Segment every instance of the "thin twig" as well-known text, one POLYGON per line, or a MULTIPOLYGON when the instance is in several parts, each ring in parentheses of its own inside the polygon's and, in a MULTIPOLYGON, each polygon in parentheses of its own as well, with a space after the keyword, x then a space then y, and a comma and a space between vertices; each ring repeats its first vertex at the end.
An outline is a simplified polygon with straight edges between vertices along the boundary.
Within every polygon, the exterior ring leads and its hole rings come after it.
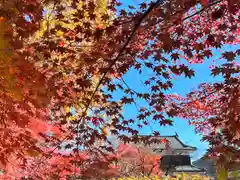
MULTIPOLYGON (((152 10, 157 4, 161 2, 161 0, 159 0, 153 4, 149 8, 143 15, 135 25, 132 32, 123 46, 120 50, 117 56, 109 66, 107 69, 103 74, 96 87, 93 93, 85 110, 82 117, 84 116, 88 109, 94 97, 94 96, 98 90, 104 79, 108 73, 118 60, 132 39, 134 37, 137 30, 140 25, 145 18, 152 10)), ((78 121, 80 122, 82 119, 82 118, 78 121)))
POLYGON ((195 13, 189 16, 184 18, 183 21, 184 21, 193 17, 194 16, 199 14, 207 9, 208 9, 213 6, 223 1, 224 0, 221 0, 214 2, 210 4, 205 8, 203 8, 195 13))

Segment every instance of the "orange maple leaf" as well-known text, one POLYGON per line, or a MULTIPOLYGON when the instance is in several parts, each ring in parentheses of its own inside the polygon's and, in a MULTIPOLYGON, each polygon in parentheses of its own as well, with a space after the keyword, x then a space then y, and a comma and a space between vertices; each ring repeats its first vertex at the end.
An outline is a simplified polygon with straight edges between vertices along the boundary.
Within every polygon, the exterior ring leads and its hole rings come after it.
POLYGON ((10 74, 14 74, 14 68, 9 68, 9 72, 10 74))

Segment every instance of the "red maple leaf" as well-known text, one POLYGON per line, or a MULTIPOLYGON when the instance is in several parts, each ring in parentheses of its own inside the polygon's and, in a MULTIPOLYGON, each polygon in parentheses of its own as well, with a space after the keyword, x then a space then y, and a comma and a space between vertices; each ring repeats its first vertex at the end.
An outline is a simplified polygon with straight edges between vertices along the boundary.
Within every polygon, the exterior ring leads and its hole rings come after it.
POLYGON ((208 0, 201 0, 202 5, 206 7, 208 4, 208 0))
POLYGON ((65 43, 62 41, 60 41, 59 44, 60 47, 64 47, 65 43))

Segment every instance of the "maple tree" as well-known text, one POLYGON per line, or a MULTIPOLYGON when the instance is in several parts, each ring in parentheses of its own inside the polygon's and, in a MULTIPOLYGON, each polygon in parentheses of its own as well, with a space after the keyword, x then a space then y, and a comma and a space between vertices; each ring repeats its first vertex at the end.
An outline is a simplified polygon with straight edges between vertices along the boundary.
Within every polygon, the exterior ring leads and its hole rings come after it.
POLYGON ((41 132, 47 130, 47 118, 48 111, 44 108, 45 104, 49 102, 49 98, 44 94, 51 93, 50 81, 47 81, 42 74, 35 70, 34 66, 24 58, 20 51, 23 46, 23 42, 22 38, 26 38, 30 36, 38 29, 38 25, 41 18, 42 7, 37 1, 25 3, 25 1, 16 2, 12 1, 5 2, 1 1, 1 51, 0 61, 1 63, 1 74, 0 81, 1 87, 0 91, 1 95, 1 112, 0 110, 1 118, 1 153, 0 164, 2 169, 10 162, 9 159, 22 158, 29 155, 32 156, 39 153, 40 154, 42 150, 37 146, 38 140, 36 137, 39 130, 37 126, 42 127, 41 132), (31 14, 33 18, 32 23, 25 22, 23 15, 25 14, 31 14), (20 4, 25 4, 25 6, 20 6, 20 4), (35 98, 38 98, 37 102, 35 98))
POLYGON ((160 156, 156 155, 151 152, 144 151, 143 149, 135 147, 130 145, 124 144, 120 144, 117 149, 117 164, 119 167, 119 174, 123 177, 138 176, 142 176, 149 177, 155 175, 159 176, 161 175, 161 171, 159 167, 159 164, 160 156))
MULTIPOLYGON (((56 99, 61 100, 62 88, 66 88, 59 83, 60 89, 56 89, 57 80, 50 75, 57 75, 52 73, 56 73, 53 69, 49 72, 43 59, 41 46, 35 45, 44 41, 47 39, 41 36, 42 32, 46 36, 46 30, 44 26, 40 27, 40 31, 36 31, 42 22, 43 26, 46 19, 39 19, 43 11, 43 6, 50 6, 53 4, 61 2, 53 2, 49 1, 43 4, 37 1, 28 2, 22 1, 26 5, 19 8, 19 2, 10 1, 1 3, 2 10, 1 27, 2 31, 1 42, 2 47, 1 62, 3 73, 1 73, 1 120, 2 124, 1 139, 5 139, 2 141, 1 160, 1 167, 8 165, 12 166, 10 158, 12 156, 20 158, 24 161, 26 156, 38 156, 41 154, 45 155, 45 152, 39 146, 39 142, 42 146, 43 139, 47 142, 50 147, 55 146, 60 144, 58 138, 65 136, 67 131, 63 129, 64 123, 61 122, 55 123, 52 117, 53 108, 48 108, 54 106, 56 99), (10 17, 8 13, 4 15, 4 12, 13 9, 16 11, 16 18, 10 17), (49 130, 57 137, 47 137, 46 134, 49 130), (30 29, 31 25, 36 26, 36 29, 30 29), (10 24, 14 27, 9 28, 10 24), (12 47, 6 50, 4 48, 12 47), (28 36, 33 35, 32 38, 28 36), (35 7, 37 7, 35 12, 35 7)), ((65 100, 63 106, 59 100, 57 106, 66 108, 59 113, 65 115, 70 113, 69 107, 65 105, 68 102, 65 100)), ((54 51, 51 57, 57 56, 54 51)), ((4 168, 7 174, 9 168, 4 168)))
MULTIPOLYGON (((131 11, 124 9, 119 10, 121 3, 115 0, 108 2, 104 1, 50 0, 0 0, 0 25, 1 29, 0 38, 0 74, 1 135, 0 158, 1 168, 5 170, 4 176, 14 177, 25 172, 30 176, 40 179, 44 177, 43 170, 37 177, 35 172, 30 171, 27 163, 20 164, 30 158, 35 168, 55 161, 59 158, 64 159, 64 157, 54 154, 54 150, 61 149, 62 143, 66 143, 64 149, 70 149, 77 152, 74 158, 81 160, 79 149, 82 145, 86 149, 93 147, 99 139, 105 143, 97 148, 101 151, 114 151, 106 129, 122 141, 127 142, 137 142, 142 141, 147 144, 159 141, 149 137, 161 135, 158 131, 152 132, 152 136, 140 138, 139 133, 142 128, 149 125, 149 118, 161 125, 172 125, 172 117, 179 116, 179 112, 186 117, 204 117, 204 121, 200 121, 197 129, 203 130, 202 126, 211 132, 220 131, 217 136, 206 136, 206 140, 216 145, 216 138, 220 133, 225 143, 239 145, 239 128, 237 117, 239 120, 239 101, 239 77, 232 75, 239 73, 239 67, 235 62, 240 50, 222 52, 223 57, 227 59, 227 63, 213 69, 213 74, 222 74, 226 81, 212 85, 203 85, 202 90, 192 93, 179 104, 167 96, 166 91, 173 87, 173 76, 184 75, 189 78, 193 77, 195 71, 181 61, 184 59, 191 63, 201 63, 212 56, 213 49, 221 49, 226 44, 235 45, 240 43, 239 10, 240 0, 172 0, 158 0, 148 3, 142 2, 139 7, 130 6, 131 11), (133 69, 140 74, 147 70, 152 74, 143 78, 144 85, 148 90, 142 91, 131 88, 124 79, 124 74, 133 69), (141 107, 136 106, 138 113, 136 119, 126 119, 122 113, 122 109, 127 105, 131 104, 136 105, 136 98, 147 102, 141 107), (200 96, 207 93, 211 97, 204 100, 195 100, 195 96, 200 96), (112 94, 118 91, 122 92, 122 97, 116 100, 112 94), (192 107, 197 108, 197 112, 190 111, 192 107), (222 104, 223 99, 229 103, 222 104), (138 128, 131 126, 136 124, 138 128), (214 99, 214 95, 219 98, 214 99)), ((215 152, 231 147, 223 143, 215 152)), ((77 171, 70 168, 70 173, 77 175, 77 171)), ((60 172, 68 176, 62 168, 60 172)))
MULTIPOLYGON (((190 124, 195 126, 197 132, 203 134, 203 140, 204 140, 210 143, 209 155, 217 159, 218 164, 224 165, 227 169, 239 165, 239 97, 239 77, 234 76, 230 76, 225 78, 224 82, 219 82, 211 84, 204 83, 200 85, 200 89, 190 93, 187 96, 187 98, 181 97, 177 97, 179 103, 179 107, 180 117, 186 118, 190 120, 190 124)), ((231 68, 236 70, 236 73, 239 73, 239 67, 230 64, 231 68)))

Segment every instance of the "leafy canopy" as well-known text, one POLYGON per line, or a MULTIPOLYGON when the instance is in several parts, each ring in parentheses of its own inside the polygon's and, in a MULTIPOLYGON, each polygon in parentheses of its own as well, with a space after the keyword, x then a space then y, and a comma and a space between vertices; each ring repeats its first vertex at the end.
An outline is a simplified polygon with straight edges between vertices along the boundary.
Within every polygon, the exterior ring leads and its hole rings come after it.
POLYGON ((239 157, 239 68, 237 62, 240 52, 237 45, 240 41, 239 9, 240 4, 239 0, 157 0, 149 3, 143 2, 137 7, 129 6, 129 10, 121 8, 121 3, 115 0, 108 2, 104 0, 95 1, 59 0, 0 0, 0 87, 0 118, 0 136, 1 140, 0 153, 0 164, 4 172, 2 176, 6 179, 27 177, 35 179, 43 179, 48 172, 49 178, 57 179, 80 175, 84 176, 84 163, 94 164, 97 152, 104 154, 103 159, 107 168, 110 160, 104 160, 104 155, 114 151, 109 134, 114 135, 121 141, 128 142, 161 143, 155 138, 162 133, 154 129, 151 135, 143 137, 139 136, 142 128, 148 126, 152 121, 161 125, 172 125, 174 117, 187 117, 200 133, 205 133, 205 140, 210 142, 210 151, 216 154, 220 153, 219 157, 235 157, 220 162, 238 161, 239 157), (219 51, 226 62, 211 69, 212 75, 223 76, 223 81, 212 84, 202 84, 200 89, 191 93, 185 97, 170 95, 165 92, 173 87, 174 77, 183 75, 187 78, 193 78, 194 70, 189 67, 188 63, 200 64, 213 56, 213 50, 219 51), (134 89, 125 81, 124 75, 133 69, 142 76, 143 85, 146 90, 134 89), (123 108, 129 105, 135 106, 137 110, 136 119, 129 119, 124 116, 123 108), (84 149, 92 158, 86 160, 80 149, 84 149), (236 50, 224 50, 226 44, 236 46, 236 50), (120 98, 114 98, 114 92, 119 92, 120 98), (62 153, 70 150, 70 155, 65 157, 62 153), (144 101, 141 105, 136 104, 138 100, 144 101), (52 167, 51 171, 46 171, 45 167, 52 167), (66 163, 61 165, 60 160, 66 163))

